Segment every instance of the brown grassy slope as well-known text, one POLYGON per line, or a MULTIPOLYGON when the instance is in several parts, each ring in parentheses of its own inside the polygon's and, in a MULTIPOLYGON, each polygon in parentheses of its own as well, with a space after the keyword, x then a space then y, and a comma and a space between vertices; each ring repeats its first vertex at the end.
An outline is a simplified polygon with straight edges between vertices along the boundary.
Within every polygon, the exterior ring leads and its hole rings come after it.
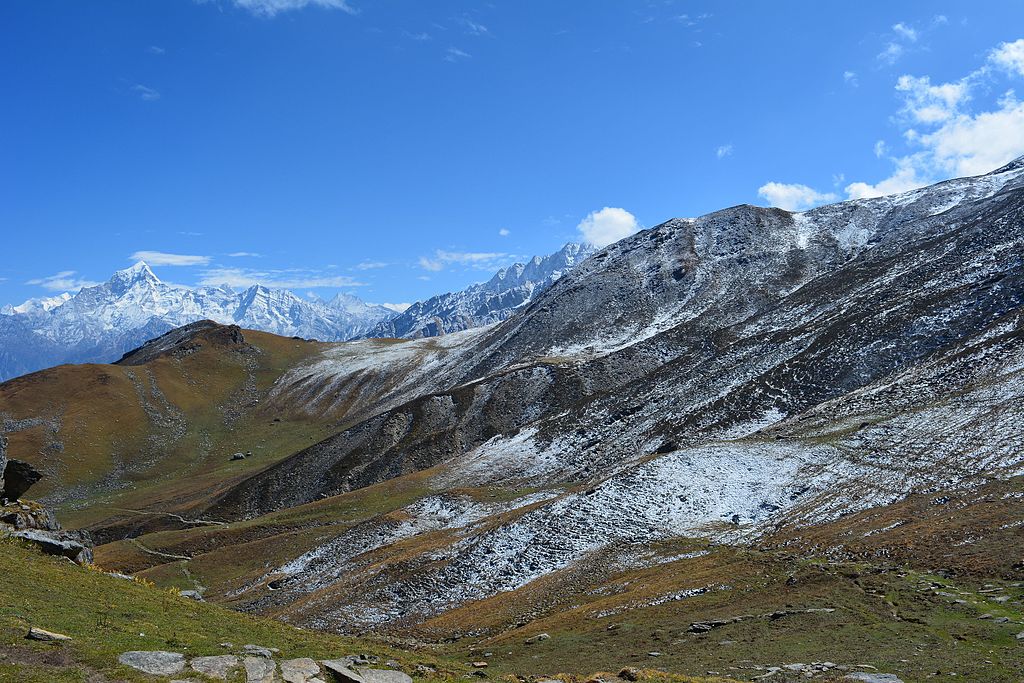
POLYGON ((47 475, 32 494, 51 503, 67 523, 85 525, 132 510, 180 508, 192 500, 201 499, 220 486, 261 469, 334 431, 329 418, 311 418, 298 409, 290 411, 278 404, 272 413, 260 404, 268 389, 283 372, 317 353, 324 345, 247 330, 242 344, 225 343, 222 335, 199 332, 189 352, 165 354, 142 365, 84 365, 55 367, 0 384, 0 415, 10 443, 9 455, 31 462, 47 475), (253 458, 229 463, 231 452, 253 451, 253 458))

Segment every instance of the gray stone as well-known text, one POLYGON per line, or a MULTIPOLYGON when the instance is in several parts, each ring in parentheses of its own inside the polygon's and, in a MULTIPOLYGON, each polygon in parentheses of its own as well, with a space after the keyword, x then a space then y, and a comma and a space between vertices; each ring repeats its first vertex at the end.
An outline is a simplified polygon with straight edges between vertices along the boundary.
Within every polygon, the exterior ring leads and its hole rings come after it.
POLYGON ((413 679, 408 675, 400 671, 381 669, 362 669, 358 672, 366 683, 413 683, 413 679))
POLYGON ((181 597, 201 602, 204 601, 202 594, 197 591, 193 590, 185 590, 178 593, 181 597))
POLYGON ((223 680, 227 678, 231 671, 238 667, 239 663, 237 657, 230 655, 220 655, 218 656, 207 656, 194 658, 190 663, 191 668, 197 672, 206 676, 222 679, 223 680))
POLYGON ((276 650, 275 648, 268 648, 252 644, 248 644, 242 647, 246 653, 257 656, 267 658, 272 658, 276 650))
POLYGON ((855 672, 845 676, 846 680, 860 681, 862 683, 905 683, 894 674, 880 673, 855 672))
POLYGON ((525 642, 527 644, 532 644, 545 641, 551 638, 550 634, 545 633, 541 633, 526 639, 525 642))
POLYGON ((46 554, 64 556, 79 564, 86 564, 91 562, 93 557, 91 548, 78 541, 67 537, 67 534, 36 530, 13 531, 10 535, 33 543, 46 554))
POLYGON ((309 658, 298 658, 296 659, 285 660, 280 663, 280 667, 283 680, 287 683, 310 683, 311 680, 319 676, 320 672, 320 666, 313 660, 309 658))
POLYGON ((337 659, 335 660, 323 660, 321 663, 330 676, 338 683, 366 683, 361 675, 349 667, 347 659, 337 659))
POLYGON ((273 683, 277 667, 274 661, 265 657, 259 656, 250 656, 243 659, 243 663, 246 675, 246 683, 273 683))
POLYGON ((166 676, 176 675, 184 670, 186 662, 184 655, 178 653, 163 651, 130 651, 120 654, 118 661, 122 664, 151 675, 166 676))
POLYGON ((72 640, 71 637, 58 633, 32 627, 26 636, 26 638, 39 641, 48 642, 68 641, 72 640))

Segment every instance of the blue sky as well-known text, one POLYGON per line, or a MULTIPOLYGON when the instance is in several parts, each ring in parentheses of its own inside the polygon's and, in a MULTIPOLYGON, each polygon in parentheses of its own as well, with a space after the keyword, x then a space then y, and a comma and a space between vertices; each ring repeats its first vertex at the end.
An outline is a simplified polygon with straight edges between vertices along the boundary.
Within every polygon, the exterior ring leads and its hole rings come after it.
POLYGON ((1019 1, 882 3, 625 1, 551 2, 512 0, 487 3, 347 0, 110 0, 106 1, 10 0, 0 4, 0 228, 5 256, 0 263, 0 305, 100 281, 142 253, 162 279, 180 284, 261 282, 325 296, 341 289, 375 302, 408 302, 484 279, 496 268, 526 255, 550 253, 582 233, 601 243, 674 216, 692 216, 739 203, 773 204, 798 209, 828 201, 902 190, 953 175, 985 172, 1024 151, 1024 17, 1019 1))

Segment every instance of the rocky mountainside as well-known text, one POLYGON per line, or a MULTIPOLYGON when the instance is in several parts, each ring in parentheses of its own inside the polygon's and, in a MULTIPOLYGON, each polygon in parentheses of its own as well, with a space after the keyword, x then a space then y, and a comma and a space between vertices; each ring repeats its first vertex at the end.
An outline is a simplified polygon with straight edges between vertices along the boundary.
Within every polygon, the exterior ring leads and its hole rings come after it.
MULTIPOLYGON (((308 627, 343 632, 384 632, 492 654, 495 662, 608 667, 625 651, 680 672, 731 671, 742 678, 787 670, 803 678, 829 675, 829 654, 906 673, 911 681, 941 669, 972 680, 1017 681, 1023 665, 1016 634, 1024 620, 1024 561, 1007 550, 1024 544, 1024 163, 1023 159, 984 176, 952 180, 901 195, 845 202, 800 213, 742 205, 694 219, 673 219, 596 252, 500 323, 437 337, 318 345, 264 376, 258 416, 283 414, 331 429, 333 434, 193 494, 95 518, 98 563, 158 580, 202 582, 208 598, 308 627)), ((8 392, 21 422, 31 418, 26 388, 8 392)), ((190 337, 186 334, 159 353, 186 357, 190 337)), ((36 458, 61 463, 63 455, 52 448, 36 458)))
POLYGON ((595 251, 591 245, 570 243, 557 252, 544 257, 536 256, 527 263, 517 263, 500 270, 489 280, 461 291, 442 294, 414 304, 400 315, 380 323, 364 336, 371 337, 414 338, 436 336, 503 321, 522 308, 595 251))
POLYGON ((76 294, 30 301, 0 310, 0 380, 62 363, 110 362, 146 341, 182 325, 205 319, 283 335, 334 341, 349 339, 364 334, 374 325, 395 315, 394 311, 342 294, 328 302, 303 300, 289 291, 255 285, 239 293, 226 286, 194 289, 168 285, 160 281, 143 261, 130 268, 116 272, 108 282, 97 286, 84 288, 76 294))

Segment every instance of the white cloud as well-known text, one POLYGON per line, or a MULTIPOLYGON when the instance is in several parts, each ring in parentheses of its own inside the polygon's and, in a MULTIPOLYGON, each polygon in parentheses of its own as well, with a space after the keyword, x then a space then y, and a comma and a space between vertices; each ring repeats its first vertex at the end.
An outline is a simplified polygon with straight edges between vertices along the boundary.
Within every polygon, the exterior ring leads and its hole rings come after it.
POLYGON ((468 59, 472 55, 454 47, 449 47, 446 51, 444 58, 445 61, 454 62, 464 59, 468 59))
POLYGON ((145 101, 154 101, 159 100, 161 96, 160 92, 152 88, 139 84, 137 84, 132 87, 132 91, 139 95, 140 98, 145 101))
POLYGON ((887 151, 887 146, 884 140, 877 140, 874 146, 874 153, 877 158, 881 158, 886 155, 887 151))
POLYGON ((238 268, 219 267, 203 270, 198 284, 212 286, 227 285, 233 287, 249 287, 257 284, 272 288, 296 289, 311 288, 335 288, 364 286, 365 284, 347 276, 331 276, 313 271, 298 269, 275 269, 261 270, 238 268))
POLYGON ((378 305, 398 313, 402 313, 410 307, 412 303, 382 303, 378 305))
POLYGON ((901 22, 900 22, 892 26, 892 30, 897 34, 910 42, 916 42, 918 38, 918 32, 914 29, 901 22))
POLYGON ((146 50, 150 53, 156 55, 161 55, 165 54, 166 50, 160 46, 152 45, 146 50))
POLYGON ((387 267, 389 264, 385 262, 377 261, 365 261, 360 263, 355 266, 356 269, 366 271, 364 270, 378 269, 387 267))
POLYGON ((904 50, 903 46, 894 42, 890 42, 877 56, 878 60, 891 65, 896 63, 903 54, 904 50))
POLYGON ((837 200, 836 194, 831 193, 821 193, 806 185, 800 184, 791 184, 775 182, 768 182, 758 189, 758 195, 766 199, 770 204, 790 211, 799 211, 820 204, 837 200))
POLYGON ((431 40, 433 38, 429 33, 425 32, 412 33, 404 30, 403 34, 406 37, 413 40, 422 42, 431 40))
POLYGON ((584 240, 598 247, 602 247, 622 239, 639 230, 640 226, 634 215, 622 208, 605 207, 600 210, 591 212, 577 225, 577 229, 584 240))
POLYGON ((239 258, 242 257, 254 257, 258 258, 263 256, 261 254, 253 252, 240 251, 228 254, 229 257, 239 258))
POLYGON ((718 147, 716 150, 716 157, 719 159, 729 156, 733 153, 733 146, 731 143, 727 143, 718 147))
POLYGON ((498 232, 498 235, 502 237, 506 237, 510 235, 510 231, 506 228, 500 228, 498 232))
POLYGON ((969 84, 967 79, 955 82, 932 85, 929 76, 918 77, 903 75, 897 81, 896 90, 904 94, 904 112, 917 122, 931 124, 945 121, 952 117, 969 98, 969 84))
POLYGON ((233 0, 234 5, 247 10, 258 16, 271 18, 281 12, 301 9, 310 6, 339 10, 351 14, 358 14, 357 10, 345 0, 233 0))
POLYGON ((449 265, 453 264, 470 267, 481 270, 488 270, 499 265, 510 257, 510 254, 494 252, 457 252, 442 250, 436 250, 433 257, 420 256, 419 265, 426 270, 436 272, 443 270, 449 265))
POLYGON ((50 276, 28 280, 26 284, 39 286, 49 291, 76 291, 86 287, 96 286, 101 283, 77 277, 77 272, 72 270, 60 272, 50 276))
MULTIPOLYGON (((903 126, 902 137, 910 149, 905 155, 889 157, 895 168, 890 176, 876 183, 854 182, 845 188, 849 198, 871 197, 906 191, 951 177, 977 175, 991 171, 1024 154, 1024 106, 1010 89, 996 102, 983 107, 976 104, 974 94, 983 94, 991 87, 999 73, 993 66, 1000 67, 1011 75, 1024 75, 1024 71, 1018 71, 1018 59, 1024 68, 1024 39, 1009 43, 1002 43, 989 52, 986 63, 957 81, 933 85, 929 76, 902 75, 897 82, 896 89, 903 97, 904 103, 897 121, 903 126)), ((888 146, 883 143, 881 147, 876 146, 876 154, 888 155, 888 146)))
POLYGON ((927 180, 920 178, 915 162, 911 157, 907 158, 894 160, 897 164, 897 169, 891 176, 873 185, 863 182, 855 182, 848 185, 844 188, 849 199, 869 198, 905 192, 927 184, 927 180))
POLYGON ((137 251, 128 258, 133 261, 143 261, 152 266, 191 266, 206 265, 211 261, 209 256, 175 254, 156 251, 137 251))
POLYGON ((993 63, 1017 75, 1024 77, 1024 39, 1019 39, 1013 42, 1006 42, 1002 43, 991 51, 989 55, 989 60, 993 63))
POLYGON ((849 70, 843 72, 843 76, 844 82, 851 86, 855 88, 859 86, 859 82, 858 77, 856 72, 849 70))

